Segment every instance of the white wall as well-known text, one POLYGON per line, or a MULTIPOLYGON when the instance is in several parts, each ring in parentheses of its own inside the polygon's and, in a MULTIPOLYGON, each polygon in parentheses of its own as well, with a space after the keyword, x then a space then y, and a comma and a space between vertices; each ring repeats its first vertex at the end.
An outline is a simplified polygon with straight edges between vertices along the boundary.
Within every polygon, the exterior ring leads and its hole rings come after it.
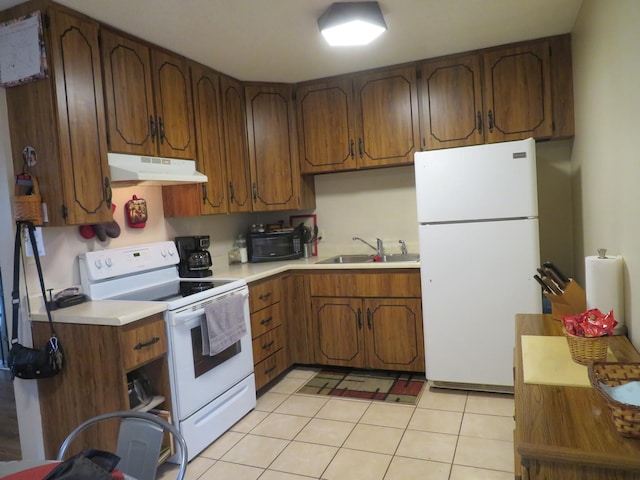
POLYGON ((625 261, 625 322, 634 346, 640 349, 640 211, 640 151, 638 147, 638 129, 640 125, 640 96, 638 89, 640 82, 640 3, 636 0, 619 0, 613 1, 585 0, 578 16, 573 34, 573 69, 576 123, 576 133, 572 157, 574 182, 575 226, 576 245, 575 261, 578 268, 578 280, 584 282, 584 256, 596 254, 596 248, 606 247, 609 254, 621 254, 625 261))

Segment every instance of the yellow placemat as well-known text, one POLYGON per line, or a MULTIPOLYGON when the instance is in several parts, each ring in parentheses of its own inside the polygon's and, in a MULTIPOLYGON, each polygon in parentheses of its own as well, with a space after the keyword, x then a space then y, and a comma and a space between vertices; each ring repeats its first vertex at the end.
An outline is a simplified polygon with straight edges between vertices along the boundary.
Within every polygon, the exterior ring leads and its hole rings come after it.
MULTIPOLYGON (((562 336, 540 336, 522 335, 521 339, 523 363, 523 374, 525 383, 536 384, 557 385, 583 387, 591 387, 586 366, 580 365, 572 360, 566 338, 562 336)), ((615 357, 609 348, 607 355, 607 361, 616 361, 615 357)))

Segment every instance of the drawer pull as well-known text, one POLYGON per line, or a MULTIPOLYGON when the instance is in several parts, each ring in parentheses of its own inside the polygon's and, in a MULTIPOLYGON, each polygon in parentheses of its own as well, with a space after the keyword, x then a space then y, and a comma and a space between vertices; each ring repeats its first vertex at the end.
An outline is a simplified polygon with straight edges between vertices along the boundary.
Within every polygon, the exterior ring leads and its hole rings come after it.
POLYGON ((262 349, 269 349, 273 346, 275 342, 272 340, 271 342, 262 345, 262 349))
POLYGON ((268 317, 268 318, 261 320, 260 323, 261 325, 265 325, 271 322, 273 318, 272 317, 268 317))
POLYGON ((276 369, 277 365, 273 365, 273 366, 269 368, 264 371, 264 374, 267 375, 274 371, 276 369))
POLYGON ((152 345, 160 341, 160 339, 161 338, 153 336, 152 339, 147 342, 143 343, 139 343, 133 348, 136 350, 141 350, 141 349, 152 345))
POLYGON ((269 299, 269 297, 273 294, 270 292, 266 292, 268 293, 262 294, 259 296, 259 300, 265 300, 269 299))

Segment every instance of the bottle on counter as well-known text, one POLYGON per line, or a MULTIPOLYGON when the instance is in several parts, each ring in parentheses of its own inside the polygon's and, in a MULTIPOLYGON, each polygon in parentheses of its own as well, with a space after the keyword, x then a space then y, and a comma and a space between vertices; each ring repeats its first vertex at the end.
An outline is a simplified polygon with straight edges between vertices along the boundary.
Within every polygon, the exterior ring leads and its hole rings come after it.
POLYGON ((240 234, 237 239, 235 243, 236 246, 239 250, 240 259, 240 263, 247 263, 248 261, 247 241, 244 235, 240 234))

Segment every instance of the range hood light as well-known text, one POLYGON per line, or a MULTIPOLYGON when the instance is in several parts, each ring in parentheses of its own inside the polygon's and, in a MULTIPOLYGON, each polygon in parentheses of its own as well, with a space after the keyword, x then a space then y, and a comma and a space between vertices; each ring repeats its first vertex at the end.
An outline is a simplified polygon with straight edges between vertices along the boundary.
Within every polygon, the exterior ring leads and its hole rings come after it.
POLYGON ((108 153, 108 162, 110 169, 111 183, 154 185, 168 185, 198 183, 208 182, 207 176, 197 171, 195 167, 195 161, 178 159, 112 153, 108 153))

